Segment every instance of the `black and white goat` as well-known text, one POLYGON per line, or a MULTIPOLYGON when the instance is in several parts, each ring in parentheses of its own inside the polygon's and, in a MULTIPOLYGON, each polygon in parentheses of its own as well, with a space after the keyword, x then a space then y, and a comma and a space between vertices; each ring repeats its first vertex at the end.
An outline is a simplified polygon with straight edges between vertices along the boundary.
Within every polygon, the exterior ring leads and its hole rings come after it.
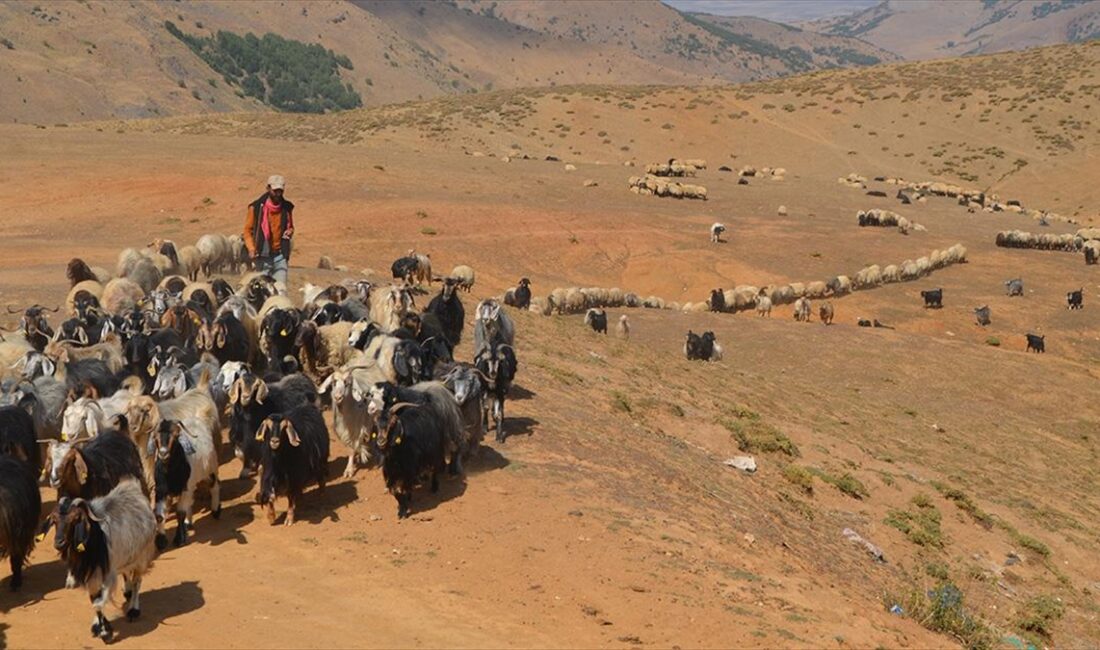
POLYGON ((74 586, 85 586, 96 614, 91 627, 92 635, 110 643, 114 630, 102 611, 112 600, 118 581, 122 577, 125 600, 123 607, 129 622, 140 617, 140 590, 143 577, 149 570, 155 556, 156 520, 138 479, 125 479, 104 496, 92 499, 61 497, 52 517, 56 526, 54 545, 67 567, 74 586))
POLYGON ((486 378, 488 395, 485 401, 483 419, 488 423, 490 406, 496 429, 496 441, 502 443, 507 439, 503 427, 505 399, 519 368, 513 347, 503 343, 494 343, 488 348, 479 352, 474 361, 476 367, 486 378))

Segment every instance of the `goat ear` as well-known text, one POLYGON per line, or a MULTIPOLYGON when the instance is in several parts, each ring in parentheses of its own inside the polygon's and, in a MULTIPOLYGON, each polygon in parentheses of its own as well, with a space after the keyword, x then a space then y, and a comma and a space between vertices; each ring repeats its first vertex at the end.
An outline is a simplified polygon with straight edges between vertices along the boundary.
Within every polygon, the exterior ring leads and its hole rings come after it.
POLYGON ((323 394, 327 392, 330 388, 334 380, 335 374, 330 374, 322 383, 318 388, 318 394, 323 394))
POLYGON ((94 437, 98 435, 98 419, 93 409, 88 409, 86 416, 85 427, 89 436, 94 437))
MULTIPOLYGON (((77 329, 77 337, 79 342, 83 345, 88 345, 89 341, 87 333, 82 325, 81 327, 77 329)), ((60 327, 58 331, 60 334, 60 327)))
POLYGON ((74 460, 74 466, 77 474, 77 478, 80 485, 84 485, 87 481, 88 477, 88 469, 85 461, 81 453, 77 450, 73 450, 74 460))
POLYGON ((262 405, 268 394, 268 388, 265 381, 259 379, 254 383, 252 397, 257 403, 262 405))
POLYGON ((292 423, 288 420, 284 420, 282 424, 283 431, 286 433, 288 441, 291 445, 296 447, 300 446, 300 439, 292 423))
MULTIPOLYGON (((53 376, 56 371, 56 366, 55 362, 47 357, 44 357, 41 362, 44 375, 53 376)), ((67 351, 63 350, 59 356, 59 361, 63 358, 67 359, 67 351)))
POLYGON ((235 405, 240 402, 242 394, 243 382, 243 378, 238 378, 233 383, 228 393, 229 404, 235 405))
POLYGON ((94 385, 89 382, 86 382, 83 394, 83 396, 93 400, 99 399, 100 396, 98 391, 94 385))
POLYGON ((216 326, 214 332, 214 348, 224 348, 226 343, 226 325, 223 323, 216 326))
POLYGON ((175 396, 179 397, 184 394, 187 390, 186 381, 186 375, 181 372, 175 380, 175 384, 174 388, 175 396))
POLYGON ((257 431, 255 438, 256 441, 263 441, 265 438, 267 433, 270 429, 272 425, 270 419, 265 419, 257 431))

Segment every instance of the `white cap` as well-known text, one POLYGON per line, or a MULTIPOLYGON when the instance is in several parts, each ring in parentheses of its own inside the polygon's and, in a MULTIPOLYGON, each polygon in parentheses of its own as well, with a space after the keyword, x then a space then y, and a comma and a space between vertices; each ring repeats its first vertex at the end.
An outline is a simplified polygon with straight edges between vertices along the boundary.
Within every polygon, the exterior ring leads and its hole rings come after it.
POLYGON ((273 190, 276 189, 285 189, 285 180, 283 176, 279 175, 272 175, 268 177, 267 183, 268 187, 273 190))

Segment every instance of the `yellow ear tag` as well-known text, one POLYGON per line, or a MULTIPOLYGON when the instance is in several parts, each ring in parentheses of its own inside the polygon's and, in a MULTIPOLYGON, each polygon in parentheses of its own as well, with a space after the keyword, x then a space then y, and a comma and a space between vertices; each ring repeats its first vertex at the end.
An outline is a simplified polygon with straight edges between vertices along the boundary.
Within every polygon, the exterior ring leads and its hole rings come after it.
POLYGON ((35 536, 36 543, 37 542, 41 542, 45 539, 46 535, 45 533, 41 533, 35 536))
POLYGON ((375 439, 376 437, 376 433, 371 433, 371 439, 375 439))
POLYGON ((262 431, 258 432, 255 438, 256 441, 261 441, 264 439, 264 435, 262 431))
POLYGON ((79 543, 76 547, 77 552, 81 553, 85 551, 85 547, 84 543, 79 543))
POLYGON ((395 445, 400 445, 402 442, 402 438, 403 437, 399 436, 395 439, 395 445))
POLYGON ((61 436, 61 441, 64 442, 68 442, 69 438, 69 437, 66 433, 62 433, 61 436))
POLYGON ((147 367, 147 373, 151 375, 156 373, 156 368, 154 364, 150 363, 147 367))
POLYGON ((280 331, 280 335, 285 337, 286 336, 288 335, 288 331, 285 329, 284 329, 280 331))

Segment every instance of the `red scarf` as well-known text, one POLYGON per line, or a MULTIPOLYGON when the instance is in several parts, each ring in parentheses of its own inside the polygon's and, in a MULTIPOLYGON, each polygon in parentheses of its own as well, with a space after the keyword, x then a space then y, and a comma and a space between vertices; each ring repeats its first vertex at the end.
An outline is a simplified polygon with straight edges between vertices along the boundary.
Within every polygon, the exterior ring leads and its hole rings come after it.
POLYGON ((271 219, 277 216, 281 215, 282 207, 281 203, 277 205, 273 203, 270 197, 263 203, 262 210, 261 228, 266 240, 271 242, 271 219))

